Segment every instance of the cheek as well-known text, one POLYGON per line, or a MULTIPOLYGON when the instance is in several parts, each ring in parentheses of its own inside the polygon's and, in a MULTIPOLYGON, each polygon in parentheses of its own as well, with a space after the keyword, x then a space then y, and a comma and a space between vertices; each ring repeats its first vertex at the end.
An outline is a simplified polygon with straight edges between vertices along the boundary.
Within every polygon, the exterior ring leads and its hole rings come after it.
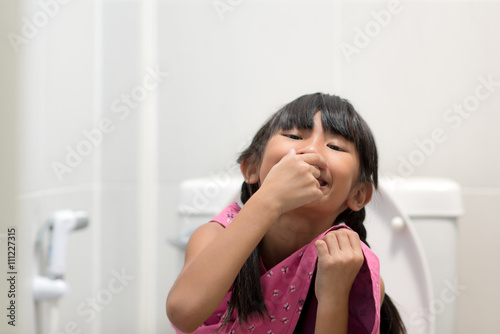
POLYGON ((290 150, 282 145, 272 145, 274 144, 271 140, 263 154, 261 166, 259 171, 260 181, 262 182, 265 178, 273 166, 277 164, 287 153, 290 150))
POLYGON ((334 171, 333 172, 338 183, 353 184, 357 181, 359 166, 354 159, 347 159, 343 160, 338 160, 331 163, 334 171))
POLYGON ((271 169, 275 164, 279 162, 280 158, 278 160, 278 156, 269 154, 265 154, 263 158, 261 166, 259 172, 260 181, 263 182, 266 177, 271 169))

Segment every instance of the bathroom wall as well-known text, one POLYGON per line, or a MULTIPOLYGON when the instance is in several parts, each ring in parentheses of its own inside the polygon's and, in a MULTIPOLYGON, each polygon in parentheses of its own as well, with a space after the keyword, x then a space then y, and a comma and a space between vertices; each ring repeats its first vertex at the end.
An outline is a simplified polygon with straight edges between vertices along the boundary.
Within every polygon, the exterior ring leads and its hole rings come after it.
MULTIPOLYGON (((338 94, 350 99, 372 127, 380 150, 380 174, 387 176, 440 176, 454 179, 463 186, 465 213, 459 223, 459 283, 465 287, 458 297, 457 333, 497 333, 500 328, 494 317, 500 290, 494 279, 500 274, 500 266, 491 257, 500 226, 492 210, 500 201, 500 179, 494 171, 500 160, 494 144, 500 142, 498 109, 500 97, 500 45, 497 39, 499 2, 451 1, 436 2, 328 1, 199 1, 163 0, 47 1, 21 0, 19 9, 2 2, 0 12, 13 14, 2 33, 29 34, 17 48, 8 43, 1 58, 19 61, 20 74, 11 69, 3 84, 18 81, 19 98, 10 103, 19 104, 18 184, 19 225, 25 231, 22 252, 34 255, 23 260, 24 278, 44 271, 36 265, 34 240, 38 230, 54 210, 65 208, 86 210, 90 216, 90 226, 69 236, 67 279, 72 292, 60 301, 59 332, 104 333, 173 333, 164 312, 165 297, 177 273, 179 252, 166 241, 176 235, 178 186, 181 180, 209 175, 216 180, 239 171, 234 162, 238 152, 271 113, 300 94, 320 91, 338 94), (42 13, 53 13, 31 30, 22 26, 44 18, 42 13), (52 3, 52 9, 43 9, 40 3, 52 3)), ((46 303, 24 309, 26 332, 34 332, 36 314, 42 315, 41 330, 46 333, 50 311, 46 303)), ((24 305, 30 305, 30 297, 23 296, 24 305)))
MULTIPOLYGON (((17 159, 18 121, 19 106, 17 97, 18 93, 19 62, 17 56, 10 51, 10 45, 7 39, 1 38, 0 43, 0 103, 1 107, 0 118, 0 151, 2 155, 0 166, 0 211, 2 215, 0 219, 0 250, 1 257, 0 262, 2 269, 6 271, 9 260, 8 255, 8 241, 16 243, 15 237, 19 238, 22 232, 18 228, 18 210, 16 200, 18 189, 18 163, 17 159)), ((12 292, 18 292, 18 289, 11 289, 11 281, 6 280, 12 276, 3 275, 0 285, 0 291, 2 291, 2 304, 5 308, 0 325, 0 333, 12 333, 11 329, 15 327, 9 325, 7 321, 12 321, 7 309, 10 305, 3 302, 9 299, 9 295, 13 297, 12 292)), ((2 31, 17 27, 16 16, 20 10, 16 0, 10 0, 0 3, 0 21, 2 25, 2 31)), ((26 287, 28 280, 14 274, 17 287, 26 287)), ((21 305, 17 304, 14 311, 19 313, 21 305)), ((22 326, 19 322, 11 324, 22 326)), ((18 265, 15 270, 22 270, 18 265)), ((17 253, 18 259, 21 254, 17 253)), ((10 259, 12 264, 12 253, 10 259)))
MULTIPOLYGON (((68 241, 66 281, 70 286, 69 295, 59 301, 57 333, 137 333, 144 329, 154 328, 155 324, 143 325, 151 316, 140 313, 161 307, 145 305, 144 297, 151 278, 156 276, 156 264, 143 256, 145 245, 140 231, 152 223, 141 221, 143 206, 139 197, 144 194, 144 179, 141 175, 142 162, 140 132, 142 123, 138 111, 148 112, 146 105, 155 83, 156 64, 144 64, 144 44, 140 2, 62 1, 23 1, 21 13, 18 17, 19 26, 14 32, 24 37, 23 43, 11 46, 7 51, 16 53, 21 64, 20 85, 20 142, 19 146, 20 180, 18 197, 20 209, 20 222, 29 232, 21 244, 25 254, 30 254, 28 267, 22 275, 44 274, 44 268, 37 260, 46 250, 46 243, 39 247, 34 246, 35 237, 41 227, 54 211, 65 208, 84 210, 91 216, 89 226, 70 235, 68 241)), ((31 307, 23 314, 24 333, 47 333, 51 327, 49 320, 53 314, 49 302, 32 303, 27 292, 22 301, 31 307)), ((30 291, 30 283, 25 291, 30 291)))

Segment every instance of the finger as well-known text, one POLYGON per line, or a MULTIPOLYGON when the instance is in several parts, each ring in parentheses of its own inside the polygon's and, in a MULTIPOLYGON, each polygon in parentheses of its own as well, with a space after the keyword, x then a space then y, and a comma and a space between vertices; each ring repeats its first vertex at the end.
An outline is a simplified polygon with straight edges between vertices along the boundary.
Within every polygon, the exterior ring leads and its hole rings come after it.
POLYGON ((325 241, 323 240, 317 240, 314 244, 316 248, 318 255, 319 258, 322 258, 329 255, 329 252, 328 247, 325 241))
POLYGON ((350 243, 349 235, 348 235, 350 231, 345 230, 347 229, 342 228, 333 232, 337 238, 337 241, 339 245, 340 250, 343 251, 347 251, 352 250, 351 241, 350 243))
POLYGON ((291 148, 287 153, 286 155, 281 158, 281 161, 286 160, 284 159, 290 158, 294 156, 296 156, 296 152, 295 149, 291 148))
POLYGON ((349 239, 352 249, 356 251, 362 252, 361 242, 359 237, 358 233, 351 231, 348 236, 349 236, 349 239))
POLYGON ((324 236, 322 240, 325 242, 328 247, 329 251, 330 255, 337 254, 340 252, 340 246, 336 235, 335 234, 335 233, 330 232, 324 236))
MULTIPOLYGON (((311 165, 311 172, 313 176, 317 179, 318 178, 321 176, 321 173, 319 168, 313 165, 311 165)), ((318 188, 319 186, 319 180, 318 182, 318 188)))
POLYGON ((311 165, 315 166, 320 169, 325 169, 329 166, 328 165, 326 161, 323 157, 316 153, 309 153, 305 154, 300 154, 299 157, 304 161, 311 165))
POLYGON ((291 148, 287 153, 286 155, 285 155, 281 158, 280 163, 282 164, 286 163, 287 160, 291 160, 292 159, 297 155, 295 149, 291 148))

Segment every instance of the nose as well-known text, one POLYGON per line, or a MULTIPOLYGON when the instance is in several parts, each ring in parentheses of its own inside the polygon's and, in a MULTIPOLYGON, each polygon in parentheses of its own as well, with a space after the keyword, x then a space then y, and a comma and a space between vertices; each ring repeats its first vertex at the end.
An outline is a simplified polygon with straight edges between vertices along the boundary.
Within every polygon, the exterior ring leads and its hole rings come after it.
POLYGON ((318 151, 314 146, 310 145, 308 146, 306 146, 297 151, 298 156, 299 155, 304 154, 318 154, 318 151))
POLYGON ((320 141, 314 138, 309 138, 311 139, 303 140, 302 143, 301 147, 297 150, 297 154, 299 154, 318 153, 320 151, 318 146, 320 141))
POLYGON ((314 161, 313 165, 319 169, 323 169, 327 168, 327 164, 322 154, 321 145, 321 141, 317 139, 311 138, 311 139, 303 141, 303 145, 296 151, 297 155, 308 154, 314 155, 316 157, 311 157, 312 159, 310 162, 314 161))

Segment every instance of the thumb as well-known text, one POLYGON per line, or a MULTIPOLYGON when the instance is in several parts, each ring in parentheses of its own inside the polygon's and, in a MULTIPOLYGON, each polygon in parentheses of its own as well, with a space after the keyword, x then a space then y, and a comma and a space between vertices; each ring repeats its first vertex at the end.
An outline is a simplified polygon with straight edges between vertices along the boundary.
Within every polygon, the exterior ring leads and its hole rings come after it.
POLYGON ((329 254, 328 247, 325 241, 321 240, 317 240, 314 244, 316 248, 318 255, 319 258, 326 256, 329 254))

